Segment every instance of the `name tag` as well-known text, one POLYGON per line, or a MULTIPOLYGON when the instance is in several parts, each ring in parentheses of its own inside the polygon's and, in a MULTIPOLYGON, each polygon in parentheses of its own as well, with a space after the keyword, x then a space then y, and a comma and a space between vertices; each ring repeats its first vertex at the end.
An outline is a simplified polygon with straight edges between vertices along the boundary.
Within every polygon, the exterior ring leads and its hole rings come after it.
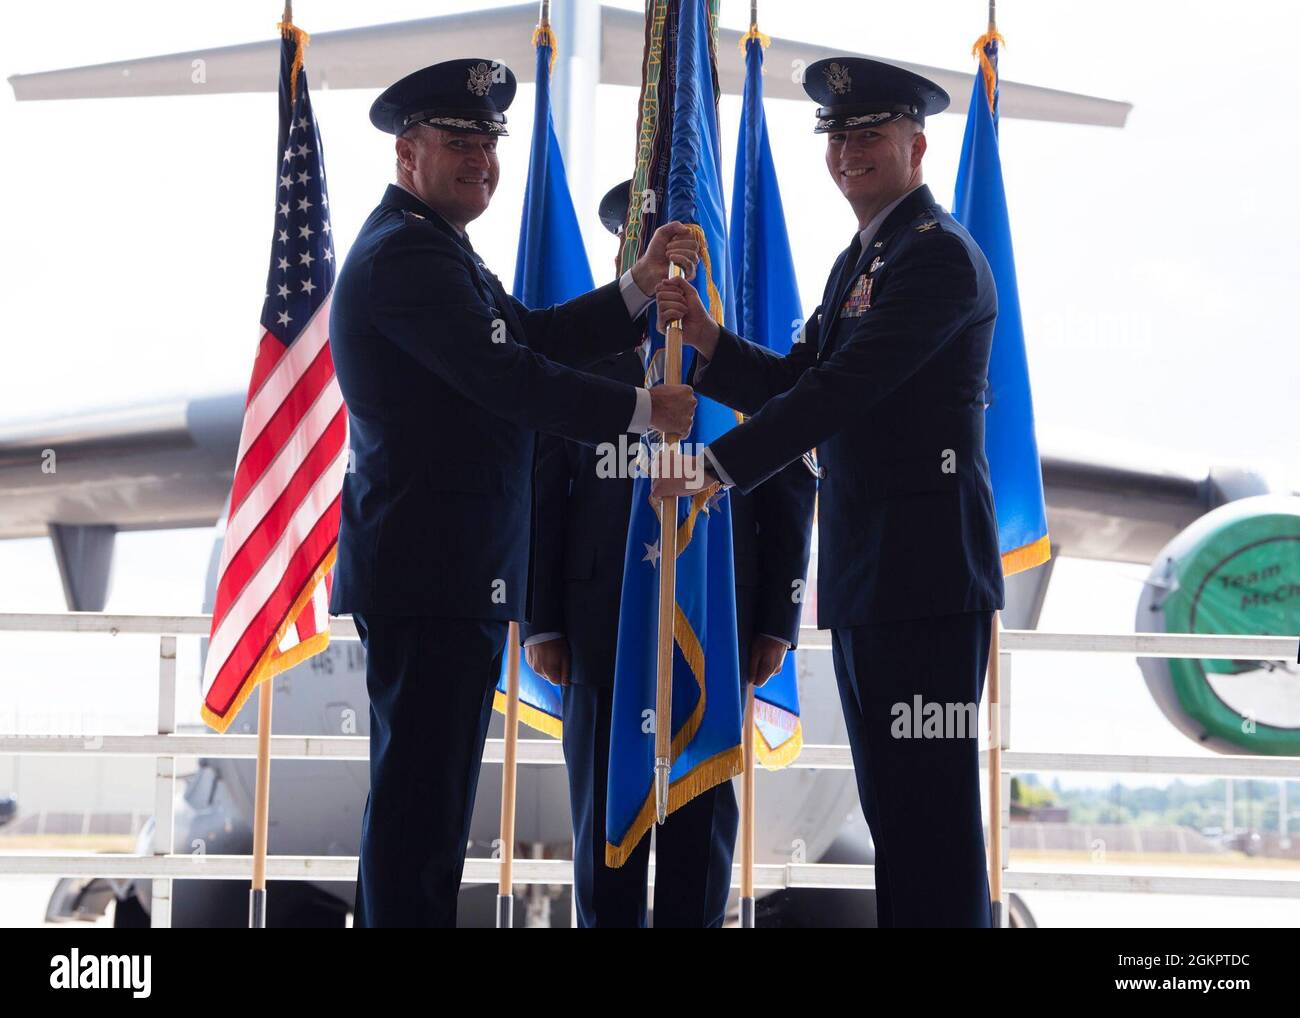
POLYGON ((871 299, 873 280, 870 276, 864 274, 858 277, 842 305, 839 317, 844 318, 861 317, 871 306, 871 299))

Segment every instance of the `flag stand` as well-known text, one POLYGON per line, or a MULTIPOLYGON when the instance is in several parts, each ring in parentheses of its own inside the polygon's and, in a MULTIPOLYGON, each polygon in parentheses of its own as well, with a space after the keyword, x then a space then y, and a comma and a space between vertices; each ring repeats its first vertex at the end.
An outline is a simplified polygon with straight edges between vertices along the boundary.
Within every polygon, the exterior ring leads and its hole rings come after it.
POLYGON ((1000 613, 995 611, 992 618, 987 675, 989 722, 988 762, 989 800, 989 880, 993 928, 999 928, 1003 925, 1002 850, 1002 777, 1001 756, 1002 742, 999 643, 1000 613))
POLYGON ((742 785, 741 818, 741 876, 740 909, 741 927, 751 929, 755 927, 754 869, 755 827, 755 736, 754 732, 755 688, 753 682, 746 682, 742 745, 744 766, 742 785))
MULTIPOLYGON (((662 498, 660 509, 660 583, 659 587, 654 781, 657 823, 662 825, 667 819, 671 762, 672 701, 677 543, 677 516, 678 500, 676 495, 662 498)), ((682 364, 682 322, 678 320, 669 324, 666 334, 664 384, 680 385, 682 364)), ((664 433, 662 453, 676 452, 681 435, 664 433)), ((669 278, 681 278, 684 274, 679 265, 669 263, 669 278)))
POLYGON ((496 928, 513 928, 513 863, 515 839, 517 755, 519 700, 519 632, 518 623, 511 621, 508 627, 506 652, 507 658, 507 690, 505 719, 500 831, 501 857, 496 916, 496 928))
POLYGON ((249 909, 249 928, 266 928, 266 864, 269 817, 269 778, 273 680, 269 677, 258 689, 259 704, 258 723, 258 749, 255 786, 253 871, 249 909))

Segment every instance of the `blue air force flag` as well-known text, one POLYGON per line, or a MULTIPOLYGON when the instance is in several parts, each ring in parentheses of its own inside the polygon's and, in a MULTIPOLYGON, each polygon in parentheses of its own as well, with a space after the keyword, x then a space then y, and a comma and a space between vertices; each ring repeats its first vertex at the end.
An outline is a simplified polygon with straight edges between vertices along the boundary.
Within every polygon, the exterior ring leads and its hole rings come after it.
MULTIPOLYGON (((541 308, 564 302, 593 289, 593 282, 551 117, 550 72, 556 40, 549 27, 542 27, 533 35, 536 49, 536 94, 530 159, 512 295, 530 308, 541 308)), ((561 689, 533 671, 521 657, 519 671, 519 718, 531 727, 556 737, 561 736, 561 689)), ((520 652, 514 646, 507 647, 493 705, 499 712, 505 713, 507 656, 520 652)))
POLYGON ((978 40, 975 51, 981 55, 981 70, 975 74, 956 186, 953 213, 981 247, 994 275, 998 297, 998 313, 990 356, 985 440, 999 529, 1000 548, 1005 576, 1045 563, 1050 555, 1046 513, 1007 204, 1001 169, 997 124, 997 35, 992 33, 978 40))
MULTIPOLYGON (((671 719, 655 719, 660 527, 647 476, 635 479, 622 593, 607 791, 607 865, 620 866, 655 821, 654 776, 655 723, 671 723, 670 812, 742 770, 742 720, 730 500, 679 499, 671 719)), ((637 161, 621 265, 627 269, 660 223, 675 220, 698 226, 702 258, 694 283, 715 320, 734 325, 721 179, 715 59, 716 2, 701 0, 649 0, 637 161), (644 199, 663 195, 662 203, 644 199)), ((736 424, 732 411, 700 397, 688 448, 709 442, 736 424)), ((651 375, 663 358, 664 338, 651 327, 651 375)), ((690 351, 684 351, 684 370, 690 372, 690 351)))

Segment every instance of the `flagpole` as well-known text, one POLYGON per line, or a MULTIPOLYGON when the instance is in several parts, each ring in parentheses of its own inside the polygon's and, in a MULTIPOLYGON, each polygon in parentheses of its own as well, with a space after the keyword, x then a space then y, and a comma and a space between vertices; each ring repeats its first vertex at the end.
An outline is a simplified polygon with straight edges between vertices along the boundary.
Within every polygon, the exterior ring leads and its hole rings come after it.
MULTIPOLYGON (((755 929, 754 864, 755 830, 755 738, 754 731, 755 687, 752 682, 745 682, 745 699, 742 742, 744 767, 742 782, 741 813, 741 872, 740 915, 742 928, 755 929)), ((756 33, 758 20, 758 0, 750 0, 750 33, 756 33)))
POLYGON ((745 682, 746 690, 742 741, 744 766, 742 786, 741 819, 741 876, 740 911, 742 928, 755 928, 754 866, 755 830, 755 737, 754 733, 755 687, 752 682, 745 682))
MULTIPOLYGON (((989 800, 989 878, 992 927, 1002 928, 1004 910, 1002 876, 1002 765, 1001 757, 1002 743, 999 642, 1000 624, 1000 612, 994 611, 992 621, 987 676, 989 699, 989 739, 988 762, 989 800)), ((988 32, 991 36, 996 30, 996 0, 988 0, 988 32)))
POLYGON ((511 928, 513 924, 513 862, 515 839, 518 716, 519 710, 519 623, 511 621, 508 627, 506 652, 507 658, 507 689, 505 719, 500 831, 501 847, 501 861, 497 901, 496 928, 511 928))
POLYGON ((989 880, 993 928, 1001 928, 1003 915, 1002 858, 1002 774, 1001 757, 1002 743, 999 642, 1000 612, 994 611, 992 619, 987 673, 989 724, 988 766, 989 796, 989 880))
MULTIPOLYGON (((657 822, 662 825, 667 818, 671 764, 672 694, 677 546, 677 496, 667 496, 661 500, 660 575, 658 616, 657 677, 655 719, 655 793, 657 822)), ((664 384, 680 384, 682 360, 682 322, 678 320, 669 323, 666 335, 664 384)), ((681 435, 664 433, 664 453, 676 451, 681 435)), ((669 263, 669 278, 681 278, 684 274, 680 266, 669 263)))
MULTIPOLYGON (((513 866, 515 843, 517 758, 519 700, 519 623, 511 621, 508 626, 506 653, 507 670, 504 730, 504 750, 500 823, 501 859, 497 899, 496 928, 513 928, 513 866)), ((540 0, 538 30, 549 27, 549 0, 540 0)))
POLYGON ((249 928, 266 928, 266 864, 269 820, 269 781, 273 678, 268 678, 259 686, 258 743, 255 786, 253 872, 250 893, 249 928))
MULTIPOLYGON (((260 685, 258 692, 258 749, 255 782, 253 866, 249 906, 249 928, 266 928, 266 865, 269 823, 269 794, 270 740, 272 721, 273 677, 269 677, 260 685)), ((292 25, 292 0, 285 0, 281 21, 286 25, 292 25)))

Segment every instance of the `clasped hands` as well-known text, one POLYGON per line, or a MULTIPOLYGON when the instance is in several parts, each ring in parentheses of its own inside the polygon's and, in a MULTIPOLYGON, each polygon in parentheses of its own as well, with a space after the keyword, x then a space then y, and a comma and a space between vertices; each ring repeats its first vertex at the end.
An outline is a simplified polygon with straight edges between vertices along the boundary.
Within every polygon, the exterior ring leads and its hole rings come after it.
MULTIPOLYGON (((718 324, 708 315, 691 281, 699 263, 699 247, 694 231, 680 222, 669 222, 657 229, 646 251, 631 269, 633 280, 644 293, 653 294, 657 302, 658 328, 665 334, 669 323, 681 321, 683 342, 696 349, 706 358, 712 357, 719 333, 718 324), (680 265, 683 276, 668 278, 669 263, 680 265)), ((665 434, 681 436, 690 432, 696 401, 693 390, 687 385, 664 384, 651 388, 651 428, 665 434)), ((660 459, 653 488, 655 497, 695 494, 705 486, 703 470, 696 457, 666 451, 660 459)))
MULTIPOLYGON (((660 329, 666 329, 668 322, 681 321, 684 343, 694 348, 705 358, 711 358, 715 350, 720 327, 707 313, 695 288, 683 277, 662 280, 655 291, 660 329)), ((652 488, 652 496, 659 498, 674 496, 692 496, 714 482, 706 474, 700 457, 667 450, 661 454, 652 488)))

